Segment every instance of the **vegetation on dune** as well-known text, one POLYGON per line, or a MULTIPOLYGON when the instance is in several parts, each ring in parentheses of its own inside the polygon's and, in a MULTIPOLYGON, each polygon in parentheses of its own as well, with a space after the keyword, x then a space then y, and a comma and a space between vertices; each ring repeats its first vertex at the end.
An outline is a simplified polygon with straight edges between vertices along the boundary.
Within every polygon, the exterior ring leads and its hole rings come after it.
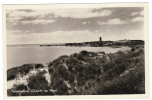
POLYGON ((9 69, 7 71, 7 81, 15 79, 16 76, 19 72, 19 68, 17 67, 13 67, 15 68, 9 69))
MULTIPOLYGON (((60 77, 60 79, 68 81, 72 88, 73 89, 67 89, 73 91, 68 93, 72 94, 133 94, 144 93, 144 79, 145 75, 144 68, 144 48, 141 46, 135 46, 131 49, 135 49, 133 50, 124 52, 120 51, 116 53, 112 54, 107 54, 101 53, 103 54, 102 56, 98 56, 99 53, 95 53, 86 51, 81 51, 81 52, 77 54, 77 53, 73 54, 68 57, 60 57, 57 62, 54 62, 50 64, 49 69, 53 70, 55 72, 53 73, 49 73, 52 74, 54 78, 60 77), (68 77, 72 76, 72 78, 68 77)), ((56 80, 52 79, 52 81, 56 82, 56 80)))
POLYGON ((35 68, 36 69, 45 67, 41 64, 24 64, 24 65, 17 67, 12 68, 7 70, 7 81, 15 79, 17 76, 18 74, 19 76, 19 74, 23 76, 24 75, 28 74, 30 70, 34 69, 35 68))
MULTIPOLYGON (((49 63, 48 68, 49 73, 51 76, 51 84, 48 84, 43 75, 45 72, 40 73, 35 76, 30 76, 28 84, 28 88, 32 89, 49 89, 58 90, 55 92, 28 94, 26 95, 92 95, 113 94, 144 94, 145 92, 145 78, 144 49, 143 45, 136 45, 138 46, 133 46, 131 50, 125 52, 119 51, 115 53, 105 54, 104 52, 100 52, 94 53, 95 52, 82 51, 79 53, 75 53, 69 56, 62 56, 52 62, 49 63)), ((8 78, 10 79, 14 77, 8 70, 8 71, 10 75, 8 78)), ((14 69, 13 68, 12 72, 18 71, 14 69)), ((9 89, 8 91, 10 95, 16 95, 14 94, 10 94, 9 89)), ((21 88, 25 86, 23 86, 18 87, 21 88)))

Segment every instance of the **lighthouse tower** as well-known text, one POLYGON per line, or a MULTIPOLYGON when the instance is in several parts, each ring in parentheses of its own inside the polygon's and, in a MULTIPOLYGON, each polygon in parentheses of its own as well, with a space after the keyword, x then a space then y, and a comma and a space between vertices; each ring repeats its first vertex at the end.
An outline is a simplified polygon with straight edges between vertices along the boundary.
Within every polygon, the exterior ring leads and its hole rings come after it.
POLYGON ((102 37, 101 38, 100 36, 99 41, 102 42, 102 37))
POLYGON ((99 46, 103 46, 102 41, 102 37, 100 37, 99 40, 99 46))

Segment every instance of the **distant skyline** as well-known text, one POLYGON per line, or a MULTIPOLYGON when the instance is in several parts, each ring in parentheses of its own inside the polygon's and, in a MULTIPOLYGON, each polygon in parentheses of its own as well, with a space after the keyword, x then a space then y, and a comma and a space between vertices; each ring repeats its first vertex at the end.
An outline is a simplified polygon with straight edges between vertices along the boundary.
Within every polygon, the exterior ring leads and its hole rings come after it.
POLYGON ((99 41, 99 37, 103 37, 102 38, 103 41, 108 40, 120 40, 124 39, 137 40, 143 40, 144 38, 144 8, 142 7, 107 7, 105 8, 99 5, 95 8, 69 8, 37 9, 15 9, 7 10, 6 13, 6 23, 7 43, 8 45, 13 44, 33 44, 54 43, 84 42, 95 41, 99 41))

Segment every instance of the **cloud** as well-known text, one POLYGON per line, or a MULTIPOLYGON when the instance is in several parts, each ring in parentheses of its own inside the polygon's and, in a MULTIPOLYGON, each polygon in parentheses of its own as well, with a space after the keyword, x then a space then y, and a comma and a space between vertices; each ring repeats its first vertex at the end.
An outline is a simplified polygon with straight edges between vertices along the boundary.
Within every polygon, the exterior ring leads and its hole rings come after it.
POLYGON ((138 29, 140 30, 130 30, 125 34, 121 36, 121 37, 125 39, 129 39, 132 40, 130 39, 135 40, 144 40, 144 30, 142 29, 138 29))
POLYGON ((87 24, 87 22, 83 22, 82 24, 87 24))
POLYGON ((102 22, 98 21, 98 24, 101 25, 116 25, 125 24, 129 23, 118 18, 114 18, 116 19, 111 19, 106 22, 102 22))
POLYGON ((133 12, 129 15, 131 16, 142 15, 144 15, 144 11, 139 11, 141 12, 133 12))
POLYGON ((136 17, 130 20, 131 22, 135 22, 144 21, 144 18, 142 17, 136 17))
POLYGON ((39 24, 47 24, 55 22, 56 20, 45 19, 41 19, 27 20, 19 20, 22 18, 18 17, 16 18, 7 18, 7 19, 10 23, 11 21, 13 25, 21 24, 25 24, 23 25, 28 24, 36 24, 34 25, 39 24))
POLYGON ((9 34, 17 34, 22 32, 24 31, 18 30, 7 30, 6 33, 9 34))
POLYGON ((55 22, 57 20, 50 20, 38 19, 34 19, 36 20, 28 21, 20 21, 20 23, 25 24, 47 24, 55 22))
POLYGON ((100 31, 99 30, 95 30, 95 33, 99 33, 100 31))
POLYGON ((46 24, 51 23, 56 21, 56 20, 53 16, 52 14, 51 16, 49 12, 46 10, 35 11, 31 10, 30 11, 24 10, 26 11, 22 10, 7 10, 7 14, 8 14, 7 18, 6 18, 9 23, 10 21, 13 25, 22 24, 46 24), (47 17, 48 13, 50 16, 48 18, 48 15, 47 17))
POLYGON ((93 41, 97 41, 100 36, 104 34, 102 33, 98 31, 98 33, 96 30, 96 33, 89 30, 72 31, 57 31, 51 32, 37 33, 33 33, 28 31, 28 34, 27 31, 23 32, 20 33, 22 34, 16 34, 16 32, 19 33, 19 31, 10 30, 8 31, 12 31, 12 34, 7 34, 7 43, 10 44, 19 44, 17 43, 23 44, 34 43, 32 44, 37 43, 59 43, 76 42, 80 42, 93 41))
POLYGON ((20 17, 10 17, 6 18, 7 21, 12 22, 18 22, 16 21, 23 19, 20 17))
POLYGON ((100 12, 92 12, 91 9, 84 8, 82 9, 76 9, 72 8, 74 9, 57 9, 53 11, 51 11, 54 15, 62 17, 78 18, 84 18, 99 17, 108 16, 112 14, 113 11, 104 9, 105 10, 100 10, 100 12))
POLYGON ((122 20, 118 18, 112 19, 110 19, 105 22, 98 21, 97 23, 100 25, 115 25, 128 24, 130 22, 135 22, 144 21, 144 18, 142 17, 136 17, 134 18, 129 21, 122 20))
POLYGON ((133 12, 129 15, 134 16, 139 14, 139 12, 133 12))
POLYGON ((87 22, 82 22, 82 24, 90 24, 92 22, 89 21, 87 22))
POLYGON ((9 13, 7 13, 9 17, 34 17, 43 15, 47 14, 47 11, 45 10, 42 11, 41 9, 39 12, 35 11, 29 12, 21 10, 22 11, 18 10, 11 11, 13 10, 10 11, 6 11, 9 13))
POLYGON ((8 21, 14 24, 15 25, 19 23, 24 24, 36 24, 37 21, 39 25, 41 21, 42 21, 42 24, 47 24, 53 22, 57 21, 55 20, 61 17, 68 18, 66 17, 75 18, 82 18, 99 17, 107 16, 111 15, 112 11, 111 10, 101 9, 100 8, 100 12, 92 12, 90 8, 85 8, 81 9, 75 8, 71 8, 73 9, 49 9, 45 10, 35 9, 29 11, 25 10, 8 10, 6 11, 7 15, 7 21, 8 21), (28 18, 32 19, 33 20, 28 20, 28 18), (43 20, 47 20, 45 21, 43 21, 43 20), (33 22, 36 21, 35 23, 33 22))

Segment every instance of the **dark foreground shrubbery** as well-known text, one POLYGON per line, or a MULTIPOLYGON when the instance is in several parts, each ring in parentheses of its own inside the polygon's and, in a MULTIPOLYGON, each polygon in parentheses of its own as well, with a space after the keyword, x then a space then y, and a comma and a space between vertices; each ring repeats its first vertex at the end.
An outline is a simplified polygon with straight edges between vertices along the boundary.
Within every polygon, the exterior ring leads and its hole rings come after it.
MULTIPOLYGON (((48 83, 43 76, 44 72, 37 75, 29 78, 28 87, 31 89, 50 89, 57 90, 57 92, 51 93, 42 93, 26 94, 29 95, 92 95, 113 94, 144 94, 145 92, 145 73, 144 54, 144 50, 143 46, 135 46, 130 50, 125 52, 119 51, 116 53, 111 54, 106 54, 102 52, 94 53, 95 52, 82 51, 79 53, 75 53, 69 56, 62 56, 50 63, 49 62, 48 68, 49 66, 49 72, 51 76, 51 84, 48 84, 48 83)), ((10 90, 8 90, 9 95, 10 94, 10 90)), ((25 86, 19 86, 21 87, 19 88, 23 87, 25 86)), ((13 94, 11 95, 15 95, 17 94, 13 94)))
POLYGON ((16 85, 11 89, 7 90, 7 95, 10 96, 25 96, 30 94, 26 92, 22 92, 22 93, 18 91, 27 91, 28 89, 26 85, 22 84, 18 85, 16 85))
POLYGON ((7 81, 15 79, 16 76, 19 72, 19 68, 17 67, 10 69, 7 70, 7 81))
POLYGON ((51 89, 49 85, 48 87, 48 83, 44 76, 44 75, 46 72, 47 71, 43 71, 41 72, 36 75, 31 76, 28 80, 28 84, 27 86, 23 84, 19 85, 15 85, 12 89, 7 90, 8 96, 30 96, 45 95, 53 95, 53 92, 50 92, 51 91, 48 89, 51 89), (22 91, 24 90, 29 92, 12 92, 12 90, 15 91, 22 91), (49 91, 49 92, 44 92, 46 91, 45 90, 49 91))
POLYGON ((131 72, 129 72, 124 75, 120 77, 117 77, 113 79, 110 81, 108 81, 104 82, 103 86, 98 90, 98 94, 141 94, 145 93, 144 86, 144 69, 142 68, 135 68, 131 70, 129 71, 131 72))
POLYGON ((45 67, 41 64, 25 64, 18 67, 15 67, 7 70, 7 81, 15 79, 18 74, 23 75, 21 76, 28 74, 30 70, 34 69, 35 68, 36 69, 45 67))

